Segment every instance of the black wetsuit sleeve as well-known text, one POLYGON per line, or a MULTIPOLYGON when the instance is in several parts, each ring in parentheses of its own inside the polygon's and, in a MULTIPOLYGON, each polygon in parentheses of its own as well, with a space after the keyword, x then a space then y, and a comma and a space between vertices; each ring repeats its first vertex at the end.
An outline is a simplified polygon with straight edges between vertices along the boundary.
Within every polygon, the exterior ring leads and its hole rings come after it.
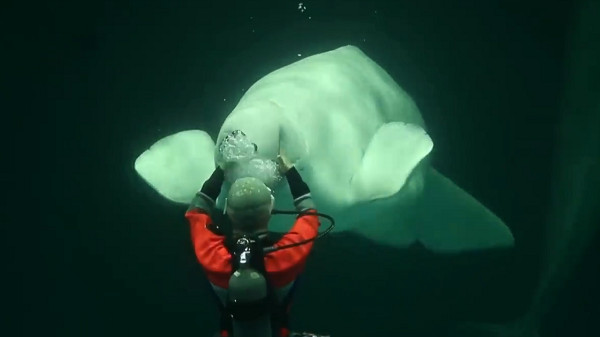
POLYGON ((203 185, 200 191, 209 197, 214 201, 220 193, 221 189, 224 179, 224 171, 218 166, 209 178, 203 185))
POLYGON ((307 184, 303 180, 296 168, 293 165, 286 173, 286 178, 288 182, 292 196, 294 200, 294 205, 298 211, 302 211, 308 209, 314 209, 315 207, 314 203, 311 197, 310 190, 307 184))
POLYGON ((201 189, 197 192, 195 196, 192 200, 188 209, 188 211, 195 209, 206 212, 206 213, 210 213, 215 206, 217 197, 220 193, 222 184, 224 179, 224 171, 219 167, 217 167, 210 177, 203 185, 201 189))

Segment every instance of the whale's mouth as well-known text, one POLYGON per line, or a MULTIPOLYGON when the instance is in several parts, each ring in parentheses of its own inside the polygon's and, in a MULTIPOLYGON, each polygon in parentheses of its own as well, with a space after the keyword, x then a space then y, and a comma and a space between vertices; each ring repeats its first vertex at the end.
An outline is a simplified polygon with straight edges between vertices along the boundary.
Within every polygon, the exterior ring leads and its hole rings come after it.
POLYGON ((272 189, 281 181, 282 177, 275 162, 271 159, 262 157, 258 154, 258 146, 249 139, 243 131, 239 130, 234 130, 227 135, 219 145, 218 152, 218 161, 225 169, 225 177, 227 182, 232 183, 238 179, 246 177, 253 177, 259 179, 272 189))
POLYGON ((218 147, 219 160, 223 162, 233 162, 253 157, 258 152, 258 148, 256 144, 251 142, 243 131, 239 130, 234 130, 225 136, 218 147))

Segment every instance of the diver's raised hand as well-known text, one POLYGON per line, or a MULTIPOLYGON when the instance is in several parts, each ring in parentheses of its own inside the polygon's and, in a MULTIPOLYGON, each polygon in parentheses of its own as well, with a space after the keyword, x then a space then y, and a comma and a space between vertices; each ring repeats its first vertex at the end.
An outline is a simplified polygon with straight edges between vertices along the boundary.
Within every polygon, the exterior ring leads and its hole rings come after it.
POLYGON ((279 152, 281 153, 277 156, 276 162, 279 170, 282 174, 284 174, 290 169, 294 166, 294 164, 290 162, 290 161, 285 155, 283 152, 279 152))

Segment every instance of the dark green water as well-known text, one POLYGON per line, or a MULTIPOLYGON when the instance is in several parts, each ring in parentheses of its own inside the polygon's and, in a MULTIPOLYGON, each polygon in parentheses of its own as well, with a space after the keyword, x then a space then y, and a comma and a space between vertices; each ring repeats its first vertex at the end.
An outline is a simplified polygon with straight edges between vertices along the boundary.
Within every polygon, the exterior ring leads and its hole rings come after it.
MULTIPOLYGON (((201 128, 214 132, 246 88, 263 75, 303 56, 354 43, 384 68, 417 101, 435 143, 433 165, 500 216, 515 234, 517 246, 513 251, 490 252, 449 257, 431 254, 417 246, 403 252, 380 247, 356 237, 337 234, 317 243, 293 309, 295 327, 343 336, 443 336, 446 325, 455 320, 502 322, 520 315, 526 308, 537 279, 549 201, 556 130, 564 81, 565 43, 571 22, 569 1, 306 1, 303 14, 294 0, 206 2, 147 1, 77 2, 36 5, 16 28, 28 26, 34 37, 18 41, 32 54, 13 63, 13 70, 25 75, 12 87, 41 95, 39 101, 22 99, 38 112, 51 134, 44 142, 52 150, 47 159, 53 163, 48 228, 39 254, 31 264, 37 276, 23 283, 36 300, 25 308, 31 323, 21 325, 26 335, 34 332, 48 336, 208 336, 216 327, 216 312, 190 245, 183 208, 167 204, 136 175, 132 162, 149 144, 179 130, 201 128), (45 61, 33 67, 33 59, 45 61), (36 81, 24 80, 26 74, 36 81)), ((596 238, 543 325, 543 336, 595 336, 600 330, 594 321, 599 312, 598 242, 596 238)))

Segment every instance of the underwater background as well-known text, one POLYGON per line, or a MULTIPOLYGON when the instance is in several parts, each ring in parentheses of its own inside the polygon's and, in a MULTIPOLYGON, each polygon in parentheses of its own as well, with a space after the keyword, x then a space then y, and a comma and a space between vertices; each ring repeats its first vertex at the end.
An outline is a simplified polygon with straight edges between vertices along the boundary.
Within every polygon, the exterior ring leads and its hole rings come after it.
MULTIPOLYGON (((51 135, 44 140, 50 170, 47 229, 32 266, 36 275, 21 284, 36 301, 24 307, 28 320, 20 326, 23 335, 72 336, 209 336, 217 328, 217 311, 191 247, 188 225, 182 215, 186 208, 166 202, 141 179, 133 169, 134 159, 157 139, 185 129, 205 129, 214 136, 224 118, 251 84, 267 73, 300 58, 350 44, 356 45, 388 72, 416 100, 435 145, 432 155, 433 165, 504 220, 514 233, 516 249, 449 256, 432 254, 417 245, 404 251, 381 247, 353 235, 335 233, 316 243, 292 309, 293 328, 341 336, 443 336, 454 321, 505 322, 525 312, 538 279, 548 216, 557 129, 564 87, 566 43, 573 25, 574 1, 301 1, 158 1, 76 1, 35 4, 23 24, 34 34, 23 43, 31 55, 13 63, 11 69, 36 78, 36 82, 17 81, 10 90, 21 87, 40 96, 40 100, 24 99, 24 104, 47 112, 37 119, 51 135), (33 67, 33 58, 44 61, 33 67)), ((572 261, 576 268, 542 325, 541 336, 599 336, 600 240, 597 235, 581 260, 572 261)))

